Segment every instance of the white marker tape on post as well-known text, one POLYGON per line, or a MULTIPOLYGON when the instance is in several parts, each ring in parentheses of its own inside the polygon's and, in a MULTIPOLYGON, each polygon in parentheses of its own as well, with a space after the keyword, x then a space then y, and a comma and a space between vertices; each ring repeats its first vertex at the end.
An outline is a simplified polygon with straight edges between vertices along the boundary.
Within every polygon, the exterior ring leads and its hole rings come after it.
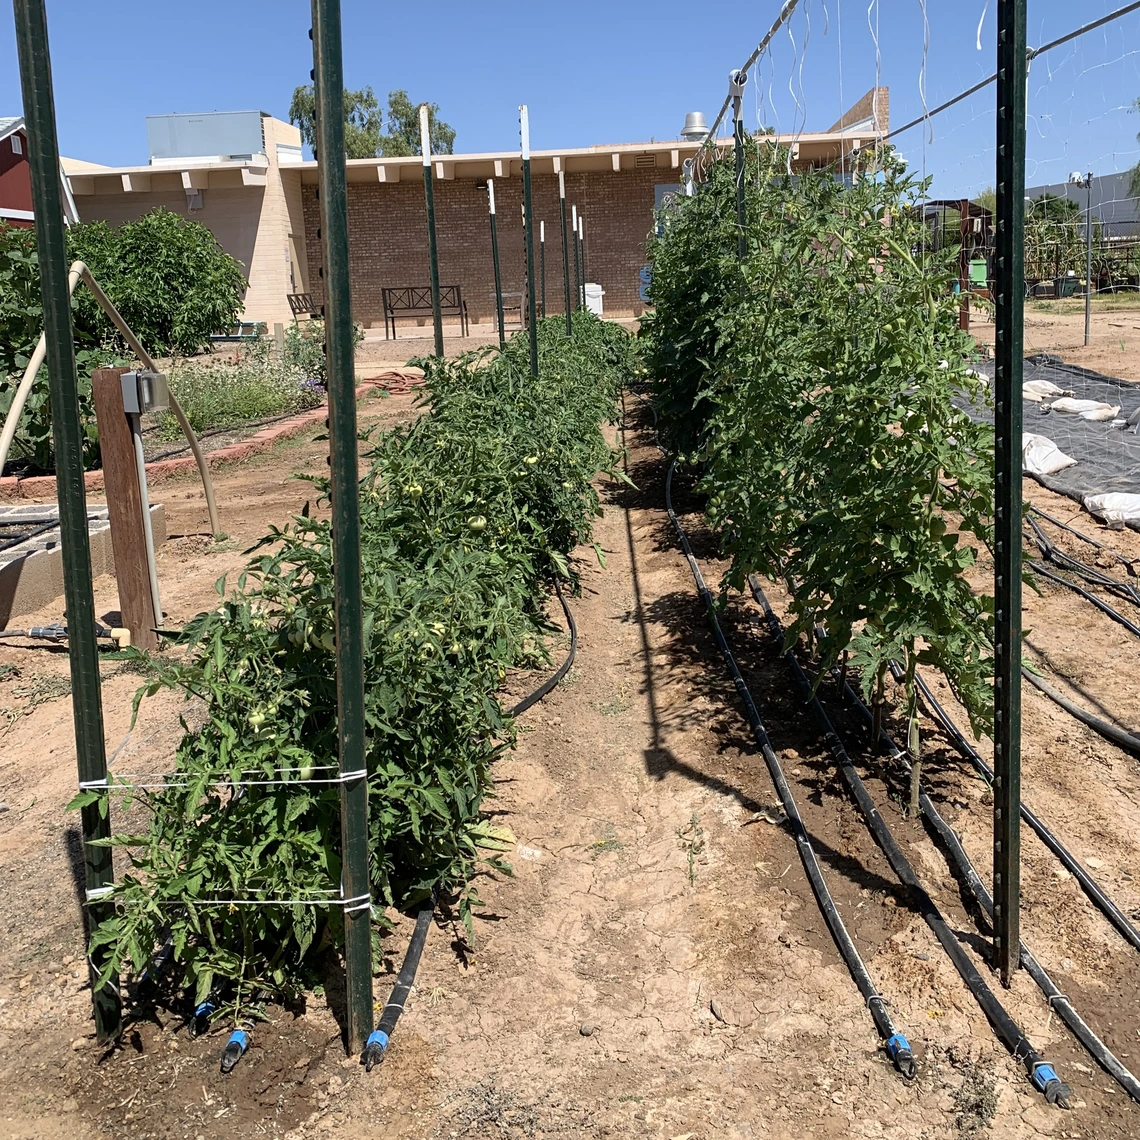
POLYGON ((565 192, 564 171, 560 169, 558 173, 559 185, 559 193, 560 199, 565 199, 565 192))
POLYGON ((422 157, 424 167, 430 167, 431 159, 429 109, 427 104, 421 104, 419 110, 422 157))
POLYGON ((519 105, 522 158, 525 162, 530 160, 529 114, 527 105, 519 105))
POLYGON ((545 243, 545 222, 540 220, 540 243, 545 243))
POLYGON ((489 211, 491 215, 495 215, 496 211, 495 203, 494 180, 489 178, 487 183, 488 187, 489 201, 489 211))
POLYGON ((578 225, 577 207, 572 205, 572 216, 571 233, 577 233, 578 225))
POLYGON ((584 241, 584 218, 580 217, 578 220, 578 231, 579 239, 584 241))

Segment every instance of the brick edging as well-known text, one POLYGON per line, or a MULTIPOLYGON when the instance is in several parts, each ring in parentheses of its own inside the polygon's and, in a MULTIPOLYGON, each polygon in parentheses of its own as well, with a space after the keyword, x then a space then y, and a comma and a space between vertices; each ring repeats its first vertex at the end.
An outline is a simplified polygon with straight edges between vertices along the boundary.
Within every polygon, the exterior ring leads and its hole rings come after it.
MULTIPOLYGON (((210 470, 241 462, 283 440, 297 435, 310 425, 323 421, 328 413, 327 403, 265 428, 248 438, 206 453, 206 460, 210 470)), ((0 499, 35 498, 54 498, 56 494, 56 476, 7 477, 0 477, 0 499)), ((197 464, 193 454, 146 463, 147 485, 152 486, 186 472, 197 472, 197 464)), ((392 371, 375 378, 363 381, 354 391, 358 400, 371 389, 382 388, 393 394, 402 394, 423 381, 420 377, 402 372, 392 371)), ((84 482, 87 492, 104 491, 103 470, 85 472, 84 482)))

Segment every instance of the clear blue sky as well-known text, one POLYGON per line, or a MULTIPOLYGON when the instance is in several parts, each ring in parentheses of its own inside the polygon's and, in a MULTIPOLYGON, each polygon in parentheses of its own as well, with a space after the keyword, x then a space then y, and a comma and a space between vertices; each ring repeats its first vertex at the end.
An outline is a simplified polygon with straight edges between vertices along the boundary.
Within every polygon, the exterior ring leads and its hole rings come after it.
MULTIPOLYGON (((687 110, 703 109, 711 119, 724 97, 727 71, 742 62, 779 11, 779 0, 728 7, 675 1, 585 0, 572 7, 504 0, 489 4, 441 0, 416 5, 344 0, 346 80, 351 87, 371 84, 382 98, 391 88, 406 87, 413 100, 434 99, 457 132, 457 150, 505 150, 517 145, 517 104, 530 104, 533 146, 553 148, 676 137, 687 110)), ((59 131, 64 154, 107 164, 146 163, 145 114, 257 108, 285 118, 293 86, 309 80, 309 5, 301 0, 203 0, 48 0, 59 131)), ((1127 111, 1140 92, 1140 12, 1036 61, 1030 81, 1029 183, 1063 180, 1075 168, 1105 173, 1128 168, 1140 158, 1140 116, 1127 111)), ((865 0, 802 0, 792 24, 795 43, 781 31, 763 73, 764 104, 758 118, 782 129, 824 130, 874 83, 877 67, 865 0)), ((978 24, 988 0, 926 0, 931 20, 925 84, 930 107, 994 71, 996 0, 989 0, 977 51, 978 24)), ((939 197, 975 192, 993 183, 994 87, 934 121, 934 142, 927 141, 925 163, 939 197)), ((891 90, 891 122, 898 125, 923 112, 919 90, 924 34, 920 0, 879 0, 881 79, 891 90)), ((1030 44, 1039 44, 1121 5, 1124 0, 1030 0, 1030 44)), ((0 4, 0 115, 21 112, 11 8, 0 4)), ((922 131, 916 129, 897 141, 915 167, 923 167, 922 131)), ((746 105, 752 126, 757 122, 756 83, 746 105)))

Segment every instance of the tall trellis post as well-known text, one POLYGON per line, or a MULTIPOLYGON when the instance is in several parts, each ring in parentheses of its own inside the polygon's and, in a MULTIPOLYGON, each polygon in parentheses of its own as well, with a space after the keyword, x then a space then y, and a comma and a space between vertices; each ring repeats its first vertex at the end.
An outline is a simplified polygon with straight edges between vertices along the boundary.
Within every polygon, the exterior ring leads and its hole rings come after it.
POLYGON ((314 67, 317 115, 316 130, 321 230, 323 241, 324 318, 328 384, 333 563, 335 592, 335 635, 342 856, 342 889, 345 938, 347 1044, 350 1053, 362 1051, 374 1024, 371 978, 371 890, 368 865, 368 794, 364 688, 361 568, 358 485, 359 478, 354 364, 355 342, 351 302, 343 98, 342 36, 339 0, 312 0, 314 67))
MULTIPOLYGON (((83 437, 79 410, 59 155, 45 5, 44 0, 15 0, 15 25, 24 112, 27 127, 32 198, 44 314, 58 498, 74 726, 80 787, 106 784, 107 772, 83 464, 83 437)), ((113 906, 105 898, 113 883, 112 851, 97 844, 111 837, 108 793, 103 789, 99 800, 81 808, 81 819, 87 912, 91 928, 113 915, 113 906)), ((103 1043, 117 1038, 121 1030, 121 1002, 115 974, 99 982, 112 948, 105 945, 87 956, 97 1038, 103 1043)))
POLYGON ((419 109, 421 143, 424 177, 429 249, 431 294, 432 302, 435 353, 441 360, 444 356, 444 345, 441 308, 438 257, 430 135, 430 110, 424 103, 419 109))
POLYGON ((566 328, 567 337, 572 335, 572 319, 570 273, 566 196, 564 171, 560 168, 558 173, 560 206, 564 285, 564 296, 566 328))
POLYGON ((993 878, 994 888, 994 959, 1004 985, 1009 986, 1019 963, 1021 662, 1022 558, 1022 409, 1024 276, 1024 208, 1027 59, 1026 48, 1026 0, 998 0, 998 34, 995 304, 995 677, 993 878))
POLYGON ((529 114, 527 105, 519 105, 525 223, 524 230, 525 237, 528 297, 528 326, 530 345, 530 371, 532 376, 538 377, 538 317, 537 313, 532 198, 529 114))

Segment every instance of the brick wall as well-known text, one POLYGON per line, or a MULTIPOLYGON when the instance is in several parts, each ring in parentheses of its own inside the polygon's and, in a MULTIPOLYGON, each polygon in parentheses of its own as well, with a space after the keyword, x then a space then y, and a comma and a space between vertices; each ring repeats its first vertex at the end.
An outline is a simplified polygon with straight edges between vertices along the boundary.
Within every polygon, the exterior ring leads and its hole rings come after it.
MULTIPOLYGON (((672 185, 679 181, 679 171, 660 169, 575 173, 566 176, 568 225, 571 204, 584 214, 587 276, 605 289, 604 306, 607 315, 640 314, 638 271, 646 260, 646 238, 652 226, 656 184, 672 185)), ((349 183, 348 204, 354 317, 368 326, 383 325, 381 288, 429 283, 425 199, 422 178, 394 183, 349 183)), ((473 322, 494 322, 494 284, 486 193, 474 179, 437 180, 434 187, 441 284, 460 284, 473 322)), ((496 204, 503 291, 522 292, 525 281, 525 255, 521 212, 522 180, 518 176, 496 180, 496 204)), ((534 176, 532 185, 536 242, 539 220, 546 221, 547 308, 550 313, 563 311, 562 249, 557 175, 534 176)), ((316 297, 321 295, 318 203, 315 184, 302 186, 309 284, 316 297)), ((573 285, 573 250, 571 246, 571 289, 573 285)), ((536 248, 535 271, 539 274, 539 256, 536 248)))

